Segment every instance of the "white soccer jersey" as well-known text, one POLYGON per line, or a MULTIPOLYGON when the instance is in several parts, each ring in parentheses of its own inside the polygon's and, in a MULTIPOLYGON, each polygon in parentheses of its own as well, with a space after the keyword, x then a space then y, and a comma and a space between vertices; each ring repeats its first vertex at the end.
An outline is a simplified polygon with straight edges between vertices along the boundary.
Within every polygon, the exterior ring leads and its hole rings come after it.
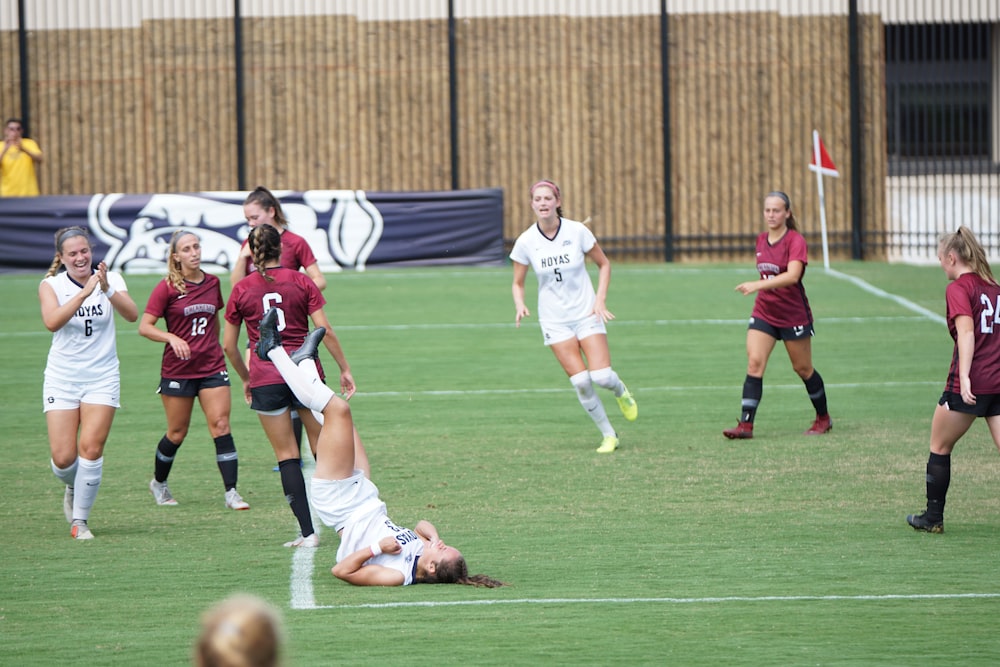
MULTIPOLYGON (((44 374, 47 381, 78 383, 101 381, 118 375, 119 365, 116 349, 116 335, 114 309, 108 298, 98 287, 83 303, 78 310, 63 327, 54 332, 44 374)), ((55 292, 59 305, 63 305, 82 290, 83 286, 72 280, 64 271, 44 279, 55 292)), ((107 271, 108 286, 116 291, 127 291, 126 283, 118 272, 107 271)))
POLYGON ((515 262, 533 267, 538 281, 538 322, 565 323, 580 321, 592 314, 596 295, 592 282, 586 267, 586 254, 597 244, 593 233, 582 223, 560 217, 560 226, 554 238, 549 239, 541 231, 537 223, 519 236, 509 257, 515 262))
POLYGON ((374 564, 394 569, 402 573, 404 577, 403 585, 412 585, 417 561, 423 550, 423 542, 412 529, 397 526, 386 514, 384 502, 380 506, 361 516, 352 517, 352 521, 346 525, 341 534, 341 543, 337 553, 337 563, 357 551, 371 546, 386 536, 391 536, 403 547, 399 554, 388 554, 384 553, 370 559, 368 563, 374 564))

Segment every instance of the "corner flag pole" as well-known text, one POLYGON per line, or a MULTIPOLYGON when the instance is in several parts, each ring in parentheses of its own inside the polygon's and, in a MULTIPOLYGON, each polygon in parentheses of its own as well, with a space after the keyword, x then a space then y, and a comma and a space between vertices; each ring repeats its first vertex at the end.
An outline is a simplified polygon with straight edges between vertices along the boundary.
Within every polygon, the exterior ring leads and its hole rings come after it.
POLYGON ((825 206, 825 196, 822 178, 824 174, 839 177, 839 173, 825 150, 817 130, 813 130, 813 141, 812 160, 808 168, 816 172, 819 200, 821 229, 824 265, 824 269, 830 271, 827 229, 825 206))

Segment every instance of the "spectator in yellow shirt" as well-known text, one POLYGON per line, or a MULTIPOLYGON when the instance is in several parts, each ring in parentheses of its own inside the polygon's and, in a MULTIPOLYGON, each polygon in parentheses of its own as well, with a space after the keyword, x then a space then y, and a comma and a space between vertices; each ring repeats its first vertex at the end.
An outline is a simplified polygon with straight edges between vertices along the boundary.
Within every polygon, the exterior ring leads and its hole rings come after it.
POLYGON ((0 197, 13 197, 36 196, 40 194, 35 166, 43 161, 43 154, 37 143, 32 139, 23 137, 23 125, 20 119, 12 118, 6 121, 4 145, 0 158, 0 197))

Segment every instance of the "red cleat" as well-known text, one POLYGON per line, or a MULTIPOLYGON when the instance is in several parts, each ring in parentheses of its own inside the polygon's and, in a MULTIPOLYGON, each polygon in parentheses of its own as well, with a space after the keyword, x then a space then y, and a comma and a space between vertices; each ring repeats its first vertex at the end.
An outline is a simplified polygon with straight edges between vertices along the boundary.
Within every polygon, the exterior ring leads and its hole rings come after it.
POLYGON ((832 420, 829 415, 826 415, 821 417, 817 417, 812 425, 808 430, 803 433, 806 435, 819 435, 824 434, 832 430, 832 420))
POLYGON ((753 439, 753 424, 750 422, 739 422, 735 428, 723 430, 723 435, 730 439, 753 439))

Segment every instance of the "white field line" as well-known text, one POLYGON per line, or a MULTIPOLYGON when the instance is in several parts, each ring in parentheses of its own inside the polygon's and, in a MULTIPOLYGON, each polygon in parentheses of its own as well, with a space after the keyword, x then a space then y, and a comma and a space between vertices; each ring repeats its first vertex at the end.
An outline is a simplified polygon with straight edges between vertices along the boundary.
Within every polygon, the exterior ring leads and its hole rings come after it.
POLYGON ((852 283, 863 290, 880 297, 888 299, 912 311, 917 313, 930 320, 942 324, 947 324, 945 317, 927 309, 900 296, 892 294, 874 286, 859 278, 828 268, 827 273, 832 276, 852 283))
POLYGON ((579 604, 702 604, 781 602, 821 602, 842 601, 855 602, 899 600, 904 601, 983 599, 1000 599, 1000 593, 957 593, 953 594, 896 594, 874 595, 816 595, 760 596, 687 597, 683 598, 665 597, 637 598, 542 598, 458 600, 454 601, 416 601, 338 605, 318 605, 311 607, 295 607, 301 609, 339 609, 343 610, 364 609, 467 606, 552 604, 556 605, 579 604))
MULTIPOLYGON (((290 605, 292 609, 311 609, 316 608, 313 579, 314 565, 318 548, 292 548, 293 552, 290 576, 290 605)), ((303 474, 308 488, 315 469, 315 460, 312 456, 308 446, 303 451, 303 474)), ((315 531, 322 542, 322 523, 313 510, 312 519, 315 531)), ((310 509, 312 505, 310 500, 310 509)))
MULTIPOLYGON (((575 393, 572 388, 556 387, 538 388, 489 389, 389 391, 373 392, 358 392, 353 396, 372 398, 408 396, 447 396, 451 397, 493 395, 575 393)), ((941 385, 945 380, 897 381, 852 383, 824 383, 827 388, 845 388, 849 389, 866 387, 875 388, 908 387, 931 385, 941 385)), ((713 386, 676 385, 636 387, 635 392, 639 394, 662 392, 722 391, 731 392, 734 386, 730 383, 725 385, 713 386)), ((802 391, 802 383, 797 384, 768 384, 768 390, 787 390, 802 391)))
MULTIPOLYGON (((362 325, 334 324, 336 331, 395 331, 481 329, 516 329, 514 322, 495 323, 423 323, 362 325)), ((655 326, 694 326, 717 325, 747 326, 748 317, 739 319, 665 319, 643 320, 614 320, 612 327, 655 326)), ((819 320, 820 325, 833 324, 861 324, 873 322, 919 322, 928 320, 926 315, 920 316, 878 316, 856 317, 832 317, 819 320)), ((3 332, 4 336, 26 337, 35 336, 51 336, 51 333, 39 327, 39 330, 3 332)), ((135 337, 135 331, 125 326, 118 326, 117 337, 135 337)), ((521 328, 538 329, 528 324, 521 328)), ((942 322, 943 318, 936 316, 942 322)))

